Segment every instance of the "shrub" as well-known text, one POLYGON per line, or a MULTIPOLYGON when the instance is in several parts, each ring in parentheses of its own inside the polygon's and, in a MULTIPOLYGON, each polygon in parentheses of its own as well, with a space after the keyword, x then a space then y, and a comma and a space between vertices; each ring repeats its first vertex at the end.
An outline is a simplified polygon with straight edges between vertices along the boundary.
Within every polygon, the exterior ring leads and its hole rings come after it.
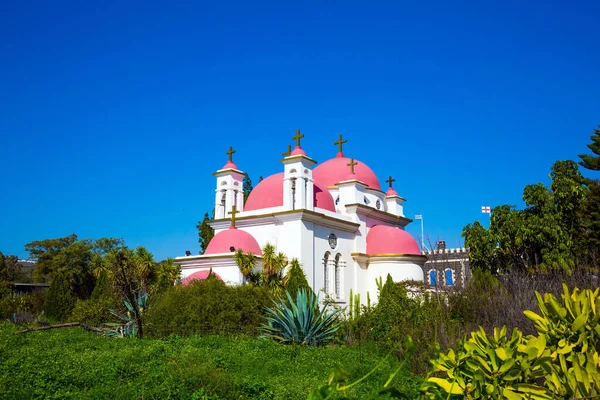
POLYGON ((284 284, 287 291, 291 296, 293 298, 295 298, 297 293, 301 290, 312 291, 309 285, 304 272, 299 262, 296 258, 293 258, 290 263, 290 267, 287 272, 284 278, 284 284))
POLYGON ((261 329, 265 335, 279 342, 303 344, 315 346, 326 343, 332 340, 340 325, 338 320, 341 310, 329 310, 327 303, 320 307, 318 297, 311 291, 301 289, 297 292, 295 301, 287 291, 287 300, 281 299, 275 301, 273 307, 266 310, 266 323, 261 325, 261 329))
POLYGON ((51 283, 49 290, 48 290, 44 306, 45 315, 50 318, 60 321, 65 320, 71 313, 74 307, 75 299, 71 291, 68 281, 64 276, 59 274, 55 276, 51 283))
POLYGON ((222 333, 226 332, 256 334, 260 325, 265 307, 271 303, 267 289, 248 285, 242 286, 228 286, 212 276, 204 280, 196 281, 185 287, 179 286, 171 288, 155 298, 150 300, 150 305, 145 320, 145 328, 149 335, 162 336, 173 334, 186 335, 194 333, 222 333))
POLYGON ((105 297, 97 299, 83 300, 78 300, 75 304, 72 314, 70 318, 73 321, 80 322, 84 324, 96 327, 100 326, 100 325, 113 319, 110 310, 114 306, 112 300, 105 297))

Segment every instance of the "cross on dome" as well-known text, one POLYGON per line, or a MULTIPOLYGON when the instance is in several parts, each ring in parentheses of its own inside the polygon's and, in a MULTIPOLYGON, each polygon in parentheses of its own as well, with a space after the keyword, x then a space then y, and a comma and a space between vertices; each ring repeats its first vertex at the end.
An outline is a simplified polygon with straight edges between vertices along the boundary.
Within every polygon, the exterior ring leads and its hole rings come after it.
POLYGON ((332 144, 337 145, 338 145, 339 149, 338 156, 340 157, 344 157, 342 147, 344 143, 347 143, 347 140, 343 140, 341 134, 339 134, 338 141, 337 141, 332 144))
POLYGON ((292 151, 291 146, 292 145, 288 145, 287 151, 283 153, 282 152, 282 156, 287 157, 289 157, 292 151))
POLYGON ((389 176, 389 179, 385 181, 389 184, 389 188, 392 188, 392 183, 395 182, 395 179, 392 178, 392 176, 389 176))
POLYGON ((300 139, 304 138, 304 135, 300 133, 300 130, 297 130, 296 133, 296 135, 291 138, 295 140, 296 140, 296 147, 301 147, 300 143, 300 139))
POLYGON ((355 173, 354 168, 358 163, 352 158, 351 158, 350 162, 346 165, 350 167, 351 173, 352 174, 354 174, 355 173))
POLYGON ((232 157, 235 152, 236 154, 236 152, 232 147, 231 145, 229 148, 229 149, 230 150, 225 153, 226 154, 227 154, 229 158, 228 161, 231 162, 232 162, 232 157))
POLYGON ((232 207, 232 211, 227 214, 231 214, 231 228, 236 228, 236 214, 240 212, 239 210, 238 212, 236 205, 233 205, 232 207))

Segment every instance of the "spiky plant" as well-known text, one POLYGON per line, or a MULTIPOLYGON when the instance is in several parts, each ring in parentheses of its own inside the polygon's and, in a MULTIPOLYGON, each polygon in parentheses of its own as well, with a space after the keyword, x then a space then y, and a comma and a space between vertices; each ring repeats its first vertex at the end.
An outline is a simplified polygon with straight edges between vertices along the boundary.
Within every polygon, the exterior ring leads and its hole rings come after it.
MULTIPOLYGON (((138 326, 134 314, 134 307, 129 301, 124 301, 124 304, 127 309, 127 313, 122 313, 116 310, 109 310, 113 315, 120 319, 121 323, 105 323, 106 328, 103 329, 105 335, 113 337, 133 337, 137 336, 138 330, 138 326)), ((148 296, 145 291, 140 291, 136 297, 137 306, 141 314, 147 307, 148 296)))
POLYGON ((341 310, 329 310, 327 303, 320 307, 318 297, 311 291, 302 289, 297 292, 295 301, 287 291, 287 301, 283 299, 275 300, 273 308, 266 308, 266 323, 261 324, 261 330, 264 335, 282 343, 293 343, 316 346, 327 343, 333 339, 335 333, 340 327, 339 315, 341 310))

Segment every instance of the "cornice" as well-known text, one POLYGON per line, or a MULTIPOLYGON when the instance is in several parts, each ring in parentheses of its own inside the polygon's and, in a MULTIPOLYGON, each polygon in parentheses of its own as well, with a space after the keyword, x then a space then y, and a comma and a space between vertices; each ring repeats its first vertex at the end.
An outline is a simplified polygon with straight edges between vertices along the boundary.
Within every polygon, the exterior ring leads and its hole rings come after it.
MULTIPOLYGON (((311 222, 327 227, 349 232, 356 232, 360 226, 360 224, 342 219, 333 217, 317 211, 313 211, 304 209, 298 210, 290 210, 268 213, 260 215, 246 216, 241 216, 236 218, 236 226, 241 228, 262 225, 270 225, 278 222, 282 222, 299 220, 311 222)), ((208 221, 213 229, 224 229, 230 225, 230 219, 217 219, 208 221)))
POLYGON ((313 164, 317 164, 317 161, 305 155, 299 154, 291 156, 289 156, 279 161, 286 165, 287 163, 295 161, 298 159, 302 159, 309 162, 313 164))
POLYGON ((236 169, 230 168, 226 169, 219 170, 213 173, 213 176, 219 176, 226 175, 229 173, 235 173, 239 174, 243 176, 247 176, 247 174, 242 171, 236 169))
POLYGON ((359 203, 354 203, 352 204, 347 204, 346 207, 348 213, 354 213, 371 217, 383 222, 394 224, 394 225, 405 226, 414 220, 401 216, 397 216, 359 203))
POLYGON ((362 260, 373 261, 396 261, 400 258, 402 259, 399 261, 410 261, 425 262, 428 258, 424 255, 402 254, 396 254, 392 253, 388 254, 368 254, 356 252, 351 253, 352 258, 358 261, 364 261, 362 260))

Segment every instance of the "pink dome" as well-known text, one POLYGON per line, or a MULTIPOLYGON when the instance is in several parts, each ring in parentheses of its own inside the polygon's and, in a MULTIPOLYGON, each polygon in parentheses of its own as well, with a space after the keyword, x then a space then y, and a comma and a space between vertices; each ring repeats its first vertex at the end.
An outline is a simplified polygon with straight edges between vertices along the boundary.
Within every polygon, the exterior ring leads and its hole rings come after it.
POLYGON ((233 227, 220 232, 213 237, 205 251, 205 255, 225 253, 232 253, 231 246, 236 250, 241 249, 245 252, 249 252, 258 255, 262 254, 260 247, 254 237, 245 231, 233 227))
MULTIPOLYGON (((346 180, 350 173, 350 169, 348 165, 351 159, 343 156, 338 156, 338 157, 330 159, 317 166, 313 171, 313 177, 327 187, 335 185, 341 181, 346 180)), ((365 164, 356 160, 358 162, 355 166, 354 170, 357 177, 356 179, 368 185, 369 188, 380 190, 380 184, 374 172, 365 164)))
POLYGON ((222 170, 229 169, 234 169, 238 170, 238 168, 236 164, 231 161, 229 161, 221 168, 222 170))
POLYGON ((290 156, 301 155, 302 155, 306 156, 306 152, 301 148, 297 146, 296 146, 294 150, 290 153, 290 156))
POLYGON ((386 194, 386 198, 387 197, 399 196, 397 192, 392 188, 391 187, 387 190, 386 194))
POLYGON ((421 251, 415 239, 407 232, 401 229, 394 227, 382 225, 374 225, 369 231, 366 238, 367 244, 367 254, 371 255, 380 254, 393 254, 416 255, 420 255, 421 251))
POLYGON ((181 283, 181 285, 186 286, 192 283, 193 281, 198 280, 203 280, 208 278, 209 274, 214 275, 217 279, 222 281, 222 279, 218 274, 213 271, 212 273, 210 270, 211 269, 208 269, 204 270, 198 271, 185 278, 181 283))
MULTIPOLYGON (((267 177, 257 184, 248 197, 244 206, 244 211, 249 211, 262 209, 272 207, 283 206, 283 186, 284 172, 267 177)), ((334 201, 331 195, 320 182, 314 181, 314 207, 336 212, 334 201)))

